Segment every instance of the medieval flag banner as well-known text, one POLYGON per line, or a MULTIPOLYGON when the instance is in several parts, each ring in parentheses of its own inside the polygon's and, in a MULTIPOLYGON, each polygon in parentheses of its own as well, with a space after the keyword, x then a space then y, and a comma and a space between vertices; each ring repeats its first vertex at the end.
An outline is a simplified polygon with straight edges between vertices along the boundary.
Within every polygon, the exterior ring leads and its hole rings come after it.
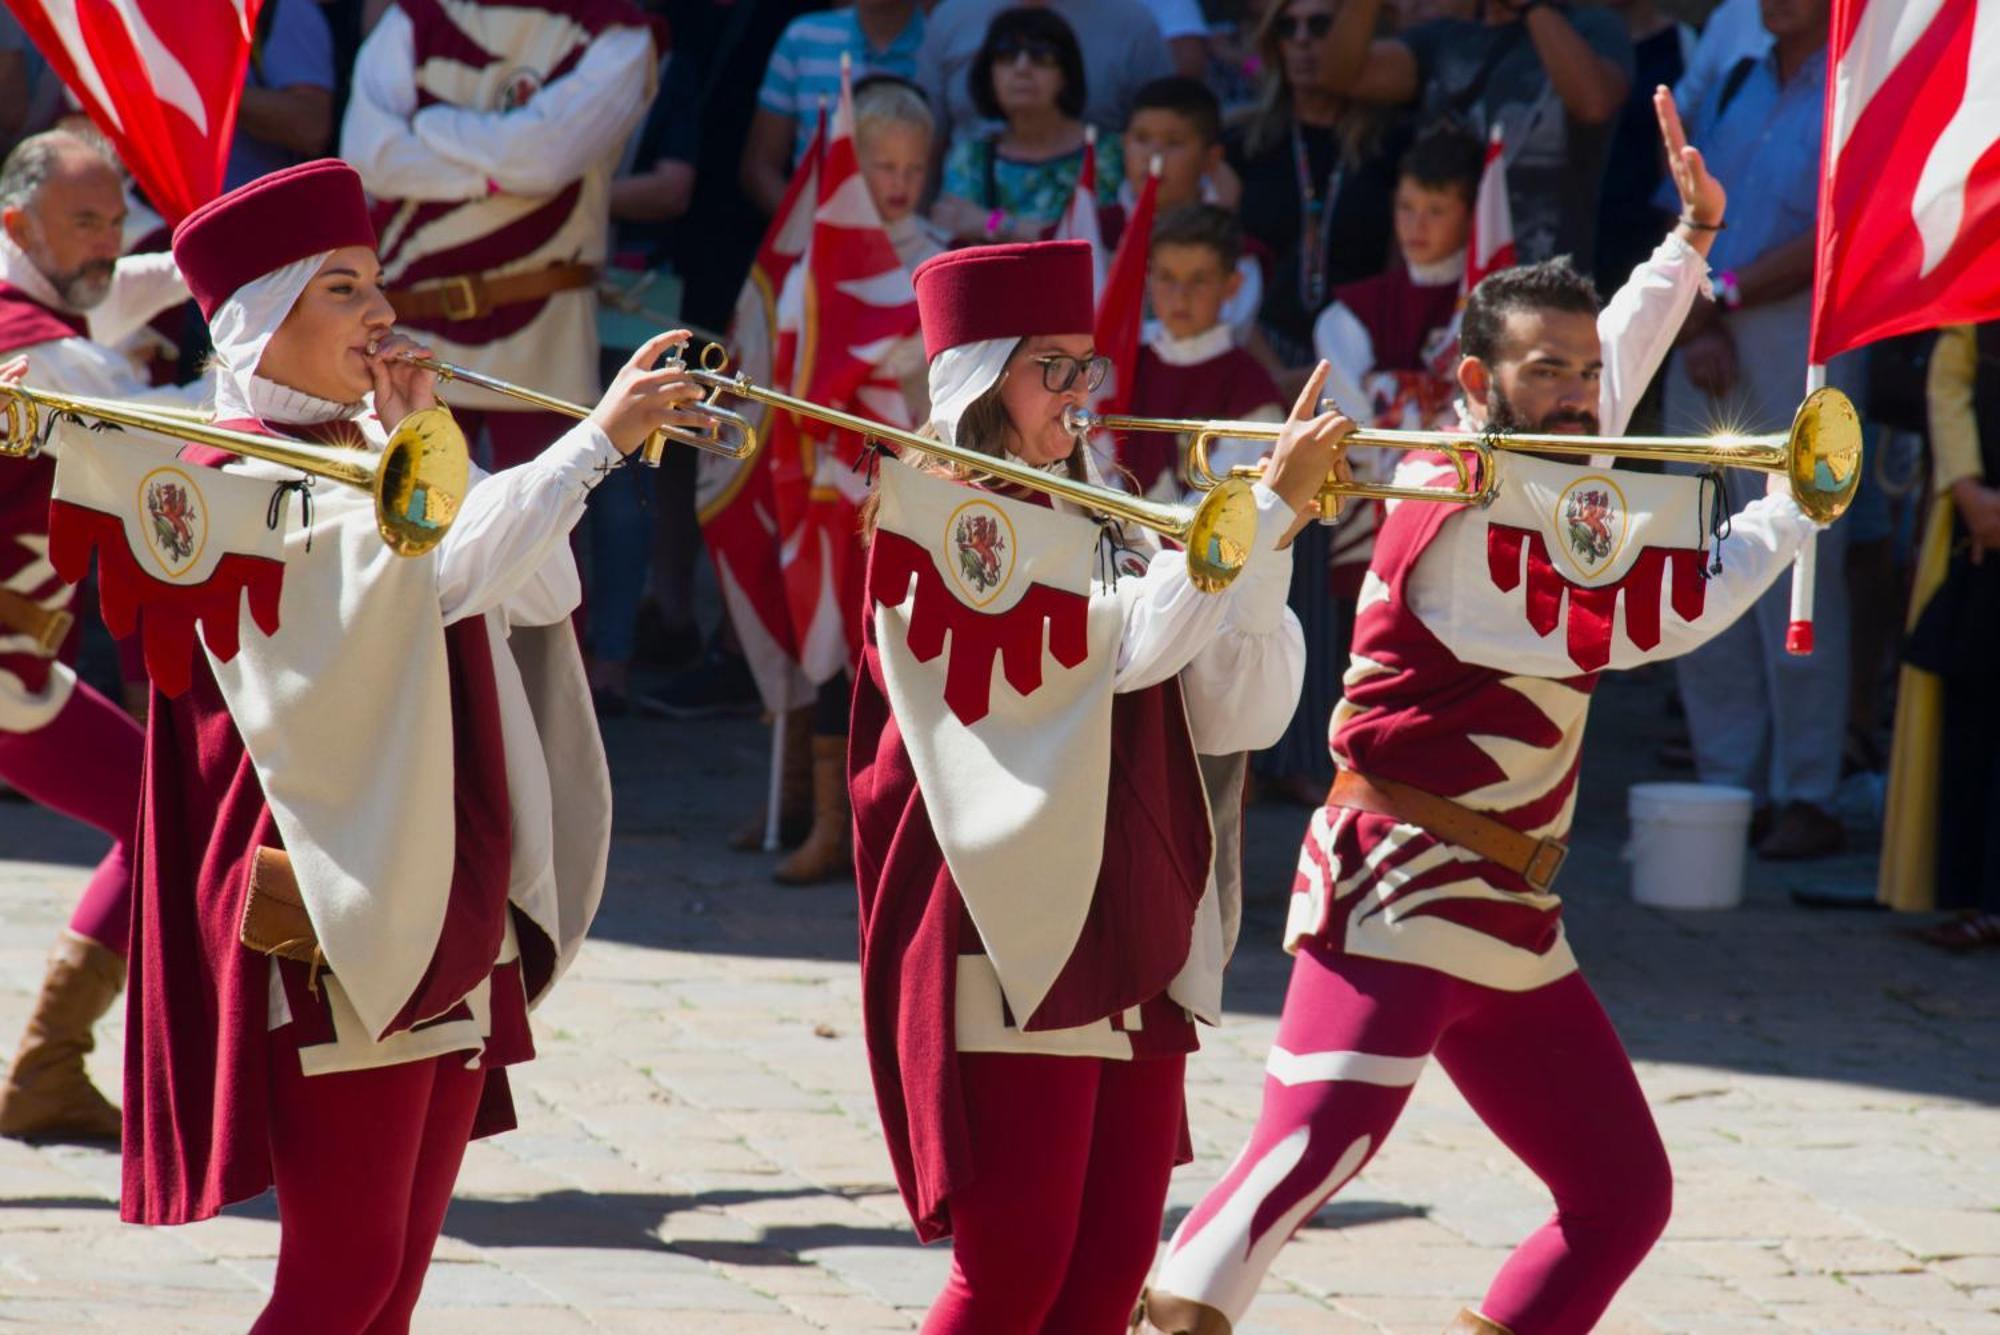
POLYGON ((1506 178, 1503 134, 1500 126, 1494 125, 1488 144, 1469 231, 1463 291, 1465 297, 1490 272, 1515 265, 1517 259, 1506 178))
POLYGON ((266 0, 5 0, 36 47, 113 145, 153 206, 172 224, 220 194, 258 14, 266 0))
POLYGON ((228 663, 239 651, 243 610, 266 636, 278 632, 286 520, 293 488, 180 462, 167 447, 141 444, 70 421, 58 426, 57 466, 50 510, 50 561, 61 578, 80 583, 96 558, 101 610, 106 628, 118 639, 139 631, 148 674, 164 695, 179 695, 190 684, 196 632, 217 661, 228 663))
POLYGON ((1846 350, 1896 333, 2000 317, 2000 0, 1833 0, 1810 359, 1819 366, 1846 350))
MULTIPOLYGON (((749 459, 734 460, 705 452, 697 454, 696 512, 729 616, 765 708, 777 714, 810 702, 814 689, 801 673, 779 560, 779 529, 768 456, 796 437, 797 423, 786 413, 764 413, 760 404, 745 403, 740 410, 759 423, 760 447, 749 459)), ((803 259, 811 235, 825 135, 823 108, 818 129, 805 151, 761 245, 737 303, 730 335, 737 367, 760 385, 789 384, 800 318, 801 288, 787 280, 803 259)))

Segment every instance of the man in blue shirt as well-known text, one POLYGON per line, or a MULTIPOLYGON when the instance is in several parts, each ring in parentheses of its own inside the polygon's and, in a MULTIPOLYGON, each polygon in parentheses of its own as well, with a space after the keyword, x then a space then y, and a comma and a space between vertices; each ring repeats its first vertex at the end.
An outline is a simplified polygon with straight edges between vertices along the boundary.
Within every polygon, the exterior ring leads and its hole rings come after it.
POLYGON ((886 74, 913 81, 925 30, 925 14, 916 0, 854 0, 852 6, 800 16, 787 27, 770 56, 742 160, 740 181, 746 193, 767 217, 776 211, 795 164, 813 135, 822 99, 831 111, 839 92, 841 55, 849 56, 855 83, 871 74, 886 74))
POLYGON ((332 31, 316 0, 267 0, 259 15, 225 178, 225 189, 233 189, 270 172, 326 155, 332 143, 335 76, 332 31))
MULTIPOLYGON (((1765 432, 1786 430, 1805 389, 1827 62, 1828 0, 1761 0, 1762 17, 1773 42, 1762 54, 1743 55, 1709 87, 1689 134, 1717 178, 1734 187, 1729 224, 1709 254, 1715 298, 1696 302, 1665 380, 1666 430, 1692 436, 1724 429, 1765 432)), ((1843 521, 1819 535, 1815 649, 1810 657, 1792 657, 1784 648, 1789 589, 1782 581, 1734 626, 1676 664, 1701 780, 1750 789, 1759 805, 1752 838, 1764 858, 1814 858, 1841 851, 1845 835, 1831 809, 1839 781, 1847 715, 1849 619, 1843 572, 1850 525, 1843 521)), ((1738 508, 1764 489, 1764 476, 1734 469, 1726 474, 1727 507, 1738 508)), ((1836 362, 1829 379, 1841 384, 1850 366, 1836 362)))

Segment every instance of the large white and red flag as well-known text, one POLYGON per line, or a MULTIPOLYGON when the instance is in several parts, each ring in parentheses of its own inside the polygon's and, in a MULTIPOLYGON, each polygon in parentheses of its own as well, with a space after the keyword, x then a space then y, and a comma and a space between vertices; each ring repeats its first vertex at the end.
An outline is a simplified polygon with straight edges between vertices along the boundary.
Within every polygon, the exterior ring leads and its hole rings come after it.
POLYGON ((1109 413, 1122 413, 1130 403, 1141 341, 1151 235, 1157 204, 1160 161, 1155 157, 1121 234, 1105 280, 1098 294, 1094 339, 1098 353, 1112 358, 1114 370, 1099 410, 1109 413))
MULTIPOLYGON (((746 402, 739 409, 760 425, 758 453, 743 461, 706 453, 697 456, 696 510, 730 618, 765 707, 777 714, 811 701, 814 687, 801 673, 779 558, 779 527, 768 458, 791 449, 798 425, 787 413, 764 414, 760 405, 746 402)), ((800 160, 740 294, 730 331, 735 365, 759 385, 789 385, 795 359, 803 291, 794 277, 810 242, 825 135, 823 110, 819 128, 800 160)))
MULTIPOLYGON (((901 263, 859 169, 850 81, 844 67, 841 93, 827 137, 810 240, 801 280, 804 304, 791 380, 794 394, 898 427, 913 426, 898 383, 884 366, 892 351, 919 327, 911 276, 901 263)), ((769 453, 780 538, 780 558, 800 667, 809 681, 822 683, 846 668, 858 646, 863 597, 858 511, 869 490, 859 437, 815 421, 800 421, 790 447, 769 453)))
POLYGON ((36 47, 114 146, 152 205, 172 224, 220 193, 258 13, 265 0, 5 0, 36 47))
POLYGON ((1819 206, 1811 361, 1821 365, 1842 351, 1891 334, 2000 316, 2000 0, 1834 0, 1831 16, 1824 158, 1819 206))
POLYGON ((1102 224, 1097 203, 1096 127, 1087 125, 1082 161, 1069 203, 1050 234, 1050 239, 1088 241, 1092 247, 1093 265, 1093 292, 1102 294, 1107 278, 1107 263, 1102 224))
POLYGON ((1488 143, 1468 234, 1466 265, 1461 301, 1488 273, 1514 265, 1517 260, 1505 170, 1504 145, 1501 127, 1495 125, 1488 143))

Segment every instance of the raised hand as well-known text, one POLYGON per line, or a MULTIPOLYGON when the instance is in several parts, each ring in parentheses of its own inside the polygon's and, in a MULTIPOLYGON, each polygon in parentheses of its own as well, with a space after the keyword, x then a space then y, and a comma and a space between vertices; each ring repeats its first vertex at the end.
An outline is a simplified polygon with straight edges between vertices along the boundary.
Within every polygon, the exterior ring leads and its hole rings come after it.
POLYGON ((1671 90, 1662 85, 1656 87, 1653 98, 1668 167, 1681 201, 1681 216, 1696 223, 1713 226, 1721 223, 1726 210, 1727 194, 1722 184, 1708 173, 1701 151, 1688 144, 1680 116, 1671 90))

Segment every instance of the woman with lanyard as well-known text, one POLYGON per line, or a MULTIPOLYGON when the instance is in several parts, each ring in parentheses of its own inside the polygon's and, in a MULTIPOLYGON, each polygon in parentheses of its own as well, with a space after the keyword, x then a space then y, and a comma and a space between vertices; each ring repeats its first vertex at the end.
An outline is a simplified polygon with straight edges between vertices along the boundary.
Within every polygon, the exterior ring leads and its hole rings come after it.
MULTIPOLYGON (((1196 1019, 1219 1020, 1221 970, 1234 929, 1214 890, 1211 824, 1195 757, 1264 746, 1290 716, 1304 659, 1284 601, 1293 535, 1316 514, 1314 498, 1352 424, 1335 415, 1309 416, 1317 374, 1254 489, 1256 525, 1243 570, 1225 592, 1198 592, 1183 556, 1011 485, 983 486, 964 470, 884 461, 867 513, 870 607, 854 696, 849 767, 861 908, 863 1008, 874 1084, 898 1184, 921 1238, 954 1237, 953 1270, 923 1329, 930 1333, 1122 1330, 1156 1248, 1170 1167, 1187 1153, 1182 1080, 1196 1019)), ((929 364, 932 432, 954 445, 1088 482, 1091 468, 1063 419, 1102 379, 1106 361, 1093 347, 1092 267, 1088 243, 1065 241, 948 251, 917 268, 915 284, 929 364)))
MULTIPOLYGON (((1395 168, 1407 136, 1399 113, 1349 103, 1324 88, 1336 0, 1290 0, 1267 9, 1254 40, 1264 59, 1265 81, 1257 111, 1228 151, 1244 185, 1239 213, 1246 235, 1263 249, 1270 263, 1253 351, 1266 361, 1286 393, 1297 393, 1310 355, 1312 325, 1333 287, 1380 273, 1390 258, 1395 168)), ((1319 805, 1333 776, 1324 733, 1345 667, 1341 647, 1346 641, 1329 587, 1331 531, 1315 525, 1296 544, 1290 606, 1299 619, 1307 646, 1307 669, 1301 702, 1284 734, 1270 751, 1256 758, 1253 769, 1267 794, 1308 806, 1319 805)))
MULTIPOLYGON (((505 1067, 533 1057, 527 1013, 578 949, 601 894, 609 837, 609 780, 570 619, 581 592, 568 541, 592 487, 661 424, 693 420, 683 405, 699 394, 679 369, 646 370, 682 333, 656 337, 625 366, 591 415, 529 462, 490 477, 476 473, 444 542, 420 556, 394 555, 379 537, 372 499, 351 488, 323 487, 293 497, 275 634, 246 627, 228 662, 195 652, 188 690, 151 700, 132 939, 122 1218, 148 1224, 192 1223, 275 1185, 281 1229, 272 1296, 253 1330, 297 1334, 407 1331, 468 1140, 515 1125, 505 1067)), ((383 427, 436 404, 432 376, 400 358, 419 349, 393 333, 361 180, 347 164, 325 159, 267 175, 195 211, 176 228, 172 250, 215 339, 217 424, 246 432, 379 449, 383 427)), ((215 469, 289 488, 298 472, 191 445, 179 461, 197 479, 215 469)))

